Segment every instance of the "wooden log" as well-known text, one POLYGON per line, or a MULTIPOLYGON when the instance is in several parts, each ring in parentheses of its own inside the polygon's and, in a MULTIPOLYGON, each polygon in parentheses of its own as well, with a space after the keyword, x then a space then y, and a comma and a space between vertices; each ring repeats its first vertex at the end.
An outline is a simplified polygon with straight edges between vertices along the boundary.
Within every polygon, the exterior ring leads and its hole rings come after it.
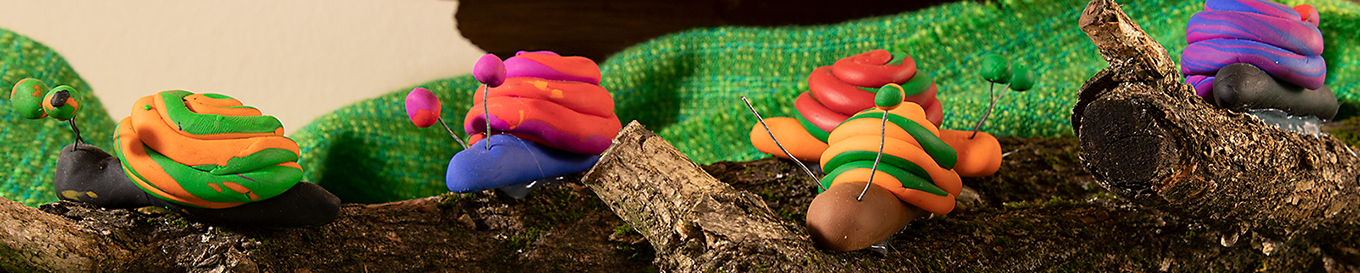
POLYGON ((1166 51, 1125 14, 1113 0, 1092 0, 1082 14, 1079 24, 1110 64, 1082 86, 1070 121, 1079 138, 1083 166, 1095 176, 1100 185, 1139 204, 1198 221, 1228 234, 1254 234, 1262 236, 1265 241, 1342 253, 1353 252, 1359 241, 1351 233, 1360 221, 1357 213, 1360 197, 1356 166, 1360 159, 1351 147, 1330 136, 1294 133, 1278 129, 1249 116, 1214 107, 1193 94, 1193 90, 1182 78, 1166 51))
POLYGON ((656 251, 655 264, 665 271, 715 272, 721 270, 731 272, 747 272, 763 268, 778 272, 824 272, 846 270, 846 265, 824 259, 803 229, 782 220, 768 208, 758 195, 738 190, 714 178, 664 140, 633 120, 623 129, 595 167, 588 171, 583 181, 622 218, 650 242, 656 251))
POLYGON ((119 260, 128 256, 129 251, 112 245, 104 236, 68 220, 4 198, 0 198, 0 265, 7 272, 34 272, 38 271, 57 272, 97 272, 107 270, 104 265, 116 265, 119 260))

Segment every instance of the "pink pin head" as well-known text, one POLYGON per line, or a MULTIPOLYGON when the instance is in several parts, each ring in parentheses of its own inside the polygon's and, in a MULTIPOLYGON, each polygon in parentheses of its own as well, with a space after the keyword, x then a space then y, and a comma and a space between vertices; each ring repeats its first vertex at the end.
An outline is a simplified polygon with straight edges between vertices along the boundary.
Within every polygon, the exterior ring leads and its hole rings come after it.
POLYGON ((486 54, 479 59, 474 66, 473 71, 474 77, 480 82, 485 84, 489 87, 497 87, 504 83, 506 79, 506 68, 502 60, 494 54, 486 54))
POLYGON ((406 110, 412 122, 417 126, 421 128, 425 128, 431 126, 437 122, 440 116, 441 106, 439 99, 428 89, 416 87, 406 96, 405 103, 406 110))

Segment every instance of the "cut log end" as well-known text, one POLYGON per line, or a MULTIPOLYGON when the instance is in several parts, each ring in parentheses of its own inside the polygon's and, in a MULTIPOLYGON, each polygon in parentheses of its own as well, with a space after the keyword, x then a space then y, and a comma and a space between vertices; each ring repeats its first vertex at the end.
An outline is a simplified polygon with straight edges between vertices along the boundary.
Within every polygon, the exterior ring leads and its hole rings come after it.
POLYGON ((1080 140, 1083 162, 1086 168, 1093 173, 1101 185, 1115 193, 1128 196, 1138 196, 1152 193, 1161 186, 1160 180, 1167 175, 1168 171, 1177 168, 1180 150, 1178 146, 1159 125, 1159 120, 1166 117, 1159 109, 1133 101, 1115 100, 1100 100, 1087 105, 1083 126, 1079 128, 1082 137, 1080 140))

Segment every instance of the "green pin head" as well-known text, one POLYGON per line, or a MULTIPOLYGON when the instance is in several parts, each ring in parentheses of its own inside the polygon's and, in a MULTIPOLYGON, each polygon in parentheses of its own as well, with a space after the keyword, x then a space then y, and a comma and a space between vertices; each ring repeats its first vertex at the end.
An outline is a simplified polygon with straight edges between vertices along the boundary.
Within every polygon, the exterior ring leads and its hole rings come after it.
POLYGON ((874 101, 877 108, 885 110, 885 111, 894 109, 902 103, 905 97, 905 92, 900 85, 894 83, 890 83, 880 88, 876 95, 874 101))
POLYGON ((1022 92, 1031 89, 1035 83, 1035 75, 1033 71, 1028 69, 1027 67, 1021 64, 1016 64, 1014 67, 1013 74, 1011 77, 1009 88, 1018 92, 1022 92))
POLYGON ((75 90, 69 86, 61 85, 47 92, 46 96, 42 100, 42 110, 48 115, 58 120, 65 121, 71 119, 79 109, 79 104, 74 97, 75 90))
POLYGON ((1012 74, 1009 63, 1003 58, 997 55, 989 55, 984 57, 980 74, 987 80, 994 83, 1007 83, 1012 74))
POLYGON ((42 107, 44 95, 48 92, 49 88, 40 80, 32 78, 24 78, 14 85, 10 95, 10 108, 21 116, 28 119, 36 119, 43 118, 47 116, 42 107))

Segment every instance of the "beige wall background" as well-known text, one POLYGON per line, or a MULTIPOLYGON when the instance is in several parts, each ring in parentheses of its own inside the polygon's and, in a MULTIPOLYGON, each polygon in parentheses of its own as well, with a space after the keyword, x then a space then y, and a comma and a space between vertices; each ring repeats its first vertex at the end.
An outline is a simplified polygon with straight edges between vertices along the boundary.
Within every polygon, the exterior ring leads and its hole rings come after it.
POLYGON ((227 94, 280 119, 290 134, 323 114, 353 102, 427 81, 470 73, 475 60, 485 53, 460 36, 451 18, 458 2, 435 0, 252 0, 210 1, 148 0, 108 1, 40 0, 6 0, 0 15, 0 26, 40 41, 61 54, 90 85, 116 121, 128 116, 134 99, 168 89, 182 89, 200 93, 227 94))

